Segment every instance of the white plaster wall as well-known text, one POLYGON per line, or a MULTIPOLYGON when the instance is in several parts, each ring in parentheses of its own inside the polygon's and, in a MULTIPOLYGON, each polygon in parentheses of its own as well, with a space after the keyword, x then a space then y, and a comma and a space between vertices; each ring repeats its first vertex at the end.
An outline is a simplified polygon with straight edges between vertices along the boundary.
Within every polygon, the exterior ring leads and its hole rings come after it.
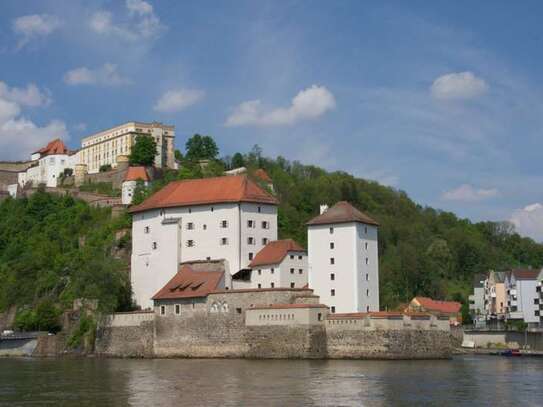
POLYGON ((239 269, 247 268, 250 262, 249 252, 254 256, 265 246, 262 239, 266 238, 268 242, 276 240, 278 235, 277 220, 277 207, 274 205, 246 203, 241 203, 241 240, 241 247, 239 269), (254 220, 254 228, 248 228, 248 220, 254 220), (265 230, 262 226, 263 221, 268 222, 269 228, 265 230), (255 240, 253 245, 248 244, 249 236, 255 240))
POLYGON ((285 325, 307 325, 322 324, 323 326, 327 315, 327 309, 323 307, 324 308, 296 308, 274 309, 246 309, 246 326, 262 326, 285 325), (320 320, 319 319, 319 314, 321 315, 320 320))
POLYGON ((280 264, 280 282, 279 280, 280 287, 290 288, 292 283, 294 283, 294 288, 303 288, 308 282, 308 264, 306 252, 292 252, 288 252, 287 255, 280 264), (291 269, 294 269, 294 274, 291 273, 291 269))
POLYGON ((47 187, 56 187, 59 175, 63 172, 65 168, 71 168, 70 163, 69 156, 64 154, 60 155, 49 155, 44 157, 39 160, 40 165, 40 176, 39 183, 45 183, 47 187))
POLYGON ((356 223, 356 268, 357 268, 356 277, 358 297, 358 309, 365 312, 375 311, 379 311, 379 274, 378 245, 378 234, 377 227, 360 223, 356 223))
POLYGON ((540 317, 535 315, 535 311, 539 309, 539 305, 534 303, 534 299, 538 299, 539 295, 536 290, 538 282, 535 280, 517 280, 516 284, 517 286, 517 295, 519 307, 519 311, 521 311, 523 315, 524 322, 529 323, 539 323, 540 317))

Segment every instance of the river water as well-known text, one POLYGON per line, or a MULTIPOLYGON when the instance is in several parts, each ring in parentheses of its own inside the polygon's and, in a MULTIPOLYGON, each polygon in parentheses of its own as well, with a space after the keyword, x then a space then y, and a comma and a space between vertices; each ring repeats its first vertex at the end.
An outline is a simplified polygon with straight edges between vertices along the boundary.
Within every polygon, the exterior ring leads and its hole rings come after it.
POLYGON ((0 359, 0 406, 38 405, 73 406, 329 406, 416 406, 427 405, 450 406, 539 406, 543 405, 543 358, 509 358, 493 356, 465 356, 443 361, 298 361, 276 360, 191 360, 173 359, 151 360, 103 359, 0 359))

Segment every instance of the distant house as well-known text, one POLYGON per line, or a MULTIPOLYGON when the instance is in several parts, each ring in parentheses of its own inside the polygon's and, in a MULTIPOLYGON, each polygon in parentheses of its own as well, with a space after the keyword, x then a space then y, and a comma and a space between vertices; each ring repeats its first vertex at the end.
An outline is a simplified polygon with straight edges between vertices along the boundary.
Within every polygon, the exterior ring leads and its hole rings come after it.
POLYGON ((137 182, 139 180, 143 182, 146 187, 149 181, 149 177, 146 170, 144 166, 138 166, 136 167, 129 167, 122 184, 122 204, 127 205, 131 204, 133 200, 133 196, 136 188, 137 182))
POLYGON ((484 316, 485 312, 485 283, 488 276, 479 274, 473 277, 473 294, 469 296, 469 307, 470 313, 473 317, 477 317, 484 316))
POLYGON ((535 325, 539 325, 540 317, 539 302, 540 296, 537 288, 539 285, 539 278, 540 270, 528 269, 515 269, 506 275, 505 285, 507 300, 507 320, 522 320, 526 323, 535 325))
POLYGON ((505 319, 507 302, 506 296, 505 285, 506 272, 490 271, 489 275, 484 284, 484 299, 485 313, 488 320, 493 320, 502 321, 505 319))
POLYGON ((308 281, 307 253, 298 243, 291 239, 271 241, 261 250, 256 255, 249 265, 249 269, 241 270, 233 276, 233 289, 254 288, 302 288, 306 286, 308 281))
POLYGON ((426 297, 414 297, 408 305, 407 311, 416 312, 426 312, 435 315, 447 315, 449 318, 450 325, 458 325, 462 323, 461 308, 461 303, 452 301, 444 301, 436 300, 426 297))

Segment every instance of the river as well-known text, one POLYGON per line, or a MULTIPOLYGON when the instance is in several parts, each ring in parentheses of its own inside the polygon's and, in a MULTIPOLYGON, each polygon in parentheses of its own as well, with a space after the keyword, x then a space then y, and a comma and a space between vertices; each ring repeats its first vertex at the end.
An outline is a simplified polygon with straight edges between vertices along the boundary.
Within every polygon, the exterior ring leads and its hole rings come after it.
POLYGON ((510 358, 491 356, 463 356, 441 361, 298 361, 276 360, 193 360, 173 359, 141 360, 119 359, 0 359, 0 406, 38 405, 81 406, 365 406, 451 405, 534 406, 543 404, 543 358, 510 358))

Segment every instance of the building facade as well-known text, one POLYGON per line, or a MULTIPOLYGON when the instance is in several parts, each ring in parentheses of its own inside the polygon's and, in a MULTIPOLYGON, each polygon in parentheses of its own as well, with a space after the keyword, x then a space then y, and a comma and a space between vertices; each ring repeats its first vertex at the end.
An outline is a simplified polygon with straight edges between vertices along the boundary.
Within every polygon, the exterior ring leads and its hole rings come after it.
POLYGON ((291 239, 271 241, 263 248, 256 255, 249 265, 249 269, 245 269, 240 271, 233 276, 233 287, 241 289, 284 288, 303 288, 307 286, 308 282, 308 273, 307 252, 297 243, 291 239))
POLYGON ((480 319, 485 319, 485 284, 487 277, 484 275, 476 275, 473 280, 473 294, 470 295, 468 299, 469 303, 469 308, 470 314, 475 321, 477 321, 480 319))
POLYGON ((507 301, 505 285, 506 272, 489 271, 490 272, 484 283, 484 303, 486 318, 487 320, 501 321, 505 320, 507 308, 507 301))
POLYGON ((142 203, 130 209, 133 216, 132 236, 133 246, 131 264, 131 279, 135 302, 143 308, 152 307, 151 297, 177 272, 179 263, 202 260, 224 260, 226 270, 225 287, 231 287, 231 275, 248 266, 258 252, 269 242, 277 239, 277 200, 245 176, 242 175, 172 182, 142 203))
POLYGON ((175 168, 174 146, 175 136, 175 127, 156 122, 149 123, 137 122, 128 122, 83 138, 80 153, 80 163, 86 165, 89 173, 99 172, 101 165, 111 165, 114 169, 117 164, 117 157, 130 155, 132 147, 134 146, 138 135, 147 135, 153 137, 157 145, 157 153, 155 159, 155 167, 162 167, 175 168))
POLYGON ((369 312, 379 310, 378 223, 352 206, 347 202, 339 202, 332 207, 321 206, 321 214, 308 222, 308 241, 309 285, 321 299, 323 303, 329 305, 331 313, 369 312))
POLYGON ((138 180, 142 182, 146 187, 149 183, 149 176, 145 168, 146 167, 129 167, 122 184, 122 204, 127 205, 133 204, 132 203, 138 180))
POLYGON ((539 325, 540 318, 539 301, 539 293, 537 290, 539 283, 538 279, 540 270, 530 270, 516 269, 507 274, 505 281, 505 286, 507 298, 507 320, 521 320, 531 325, 539 325))

